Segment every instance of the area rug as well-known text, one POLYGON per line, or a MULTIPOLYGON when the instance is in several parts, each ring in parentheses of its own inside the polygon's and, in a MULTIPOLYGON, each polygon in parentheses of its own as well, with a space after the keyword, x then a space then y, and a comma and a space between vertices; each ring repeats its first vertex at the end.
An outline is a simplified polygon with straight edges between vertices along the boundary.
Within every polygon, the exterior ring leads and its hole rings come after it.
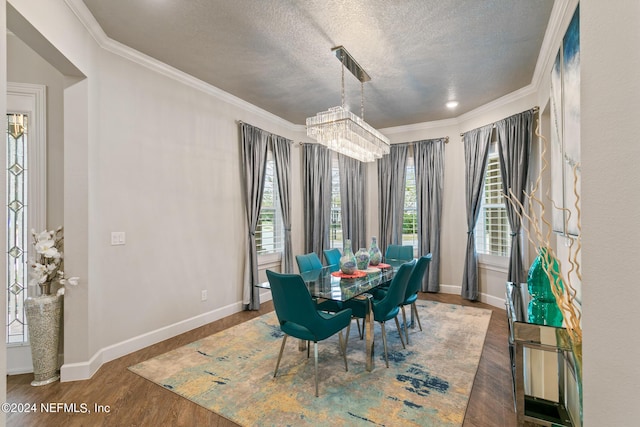
POLYGON ((385 367, 380 325, 375 324, 375 366, 372 372, 365 371, 365 347, 353 322, 348 344, 348 373, 339 350, 337 336, 319 343, 319 397, 315 398, 313 353, 307 359, 307 352, 299 350, 299 340, 288 338, 277 377, 273 375, 282 338, 275 313, 269 313, 131 367, 131 371, 243 426, 462 426, 491 314, 490 310, 426 301, 418 301, 419 314, 423 329, 409 328, 410 344, 403 350, 394 322, 387 322, 387 332, 390 368, 385 367))

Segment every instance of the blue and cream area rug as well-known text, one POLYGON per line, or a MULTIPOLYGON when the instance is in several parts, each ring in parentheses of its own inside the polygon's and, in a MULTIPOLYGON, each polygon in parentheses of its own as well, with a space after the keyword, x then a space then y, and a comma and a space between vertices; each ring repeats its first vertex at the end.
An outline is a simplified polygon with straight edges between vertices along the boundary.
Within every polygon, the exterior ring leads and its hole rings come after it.
POLYGON ((423 330, 409 328, 410 344, 403 350, 394 322, 387 322, 387 332, 390 368, 385 367, 380 326, 375 324, 375 369, 371 372, 365 371, 365 346, 353 321, 348 344, 348 373, 344 369, 344 362, 339 352, 337 336, 319 343, 319 397, 315 398, 313 352, 308 360, 306 351, 299 351, 298 339, 288 338, 277 377, 273 376, 282 337, 274 311, 131 367, 131 371, 243 426, 461 426, 477 369, 491 315, 491 310, 418 300, 418 308, 423 330))

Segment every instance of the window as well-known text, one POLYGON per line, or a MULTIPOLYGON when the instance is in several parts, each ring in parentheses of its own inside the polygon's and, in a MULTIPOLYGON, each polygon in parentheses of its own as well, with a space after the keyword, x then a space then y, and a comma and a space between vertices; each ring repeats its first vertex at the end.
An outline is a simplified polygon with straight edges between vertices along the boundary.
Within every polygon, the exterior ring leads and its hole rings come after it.
POLYGON ((414 160, 412 156, 407 157, 405 188, 404 206, 402 230, 402 244, 414 246, 414 252, 418 245, 417 230, 417 198, 416 191, 415 168, 414 160))
POLYGON ((337 156, 334 152, 332 155, 331 180, 332 191, 331 194, 331 215, 329 235, 329 247, 341 249, 343 248, 343 241, 341 217, 341 200, 340 185, 339 164, 337 156))
POLYGON ((7 202, 7 289, 7 333, 6 340, 7 344, 28 342, 28 335, 24 303, 27 296, 27 254, 30 242, 27 236, 27 211, 28 207, 27 198, 27 158, 28 136, 27 115, 21 114, 7 114, 6 146, 7 160, 6 168, 7 202))
POLYGON ((489 153, 485 175, 485 180, 481 202, 481 209, 475 229, 475 239, 476 249, 477 253, 506 257, 510 255, 511 241, 511 230, 509 225, 505 203, 505 198, 503 194, 502 183, 498 154, 496 150, 495 143, 491 143, 490 153, 489 153))
POLYGON ((270 254, 283 252, 284 240, 284 230, 280 205, 277 178, 275 167, 275 163, 269 151, 266 167, 264 189, 260 213, 256 230, 256 247, 258 255, 270 254))

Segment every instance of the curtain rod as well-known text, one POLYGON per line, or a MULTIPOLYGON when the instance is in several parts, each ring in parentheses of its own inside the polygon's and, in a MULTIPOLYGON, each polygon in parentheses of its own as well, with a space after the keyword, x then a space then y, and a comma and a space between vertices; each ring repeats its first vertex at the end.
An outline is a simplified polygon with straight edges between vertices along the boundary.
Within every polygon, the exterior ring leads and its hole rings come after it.
POLYGON ((241 120, 237 120, 234 122, 238 125, 246 124, 260 130, 273 136, 286 139, 290 144, 294 144, 294 141, 290 139, 274 133, 263 129, 254 125, 245 122, 241 120))
MULTIPOLYGON (((531 110, 535 113, 534 114, 538 112, 539 110, 539 106, 534 106, 534 107, 530 109, 531 110)), ((496 123, 495 121, 492 125, 493 128, 496 128, 496 123)), ((462 133, 460 133, 460 137, 463 137, 466 132, 462 133)), ((530 110, 525 110, 525 111, 529 111, 530 110)), ((520 114, 522 113, 518 113, 516 114, 520 114)), ((506 118, 510 117, 512 116, 509 116, 506 118)), ((502 120, 504 120, 503 118, 502 120)), ((467 132, 469 132, 468 130, 467 132)))

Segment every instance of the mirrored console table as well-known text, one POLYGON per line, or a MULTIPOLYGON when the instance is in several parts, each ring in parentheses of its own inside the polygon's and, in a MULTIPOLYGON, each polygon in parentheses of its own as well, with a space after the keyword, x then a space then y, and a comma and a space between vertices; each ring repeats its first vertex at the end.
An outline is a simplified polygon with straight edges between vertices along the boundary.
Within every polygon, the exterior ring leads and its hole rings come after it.
POLYGON ((565 328, 531 323, 526 319, 518 319, 514 309, 514 302, 518 298, 522 298, 522 303, 526 310, 526 285, 516 289, 514 283, 506 283, 506 305, 509 327, 509 345, 514 390, 514 403, 519 426, 539 425, 544 426, 579 426, 581 422, 575 422, 566 406, 566 400, 565 387, 567 383, 567 366, 573 366, 569 336, 565 328), (554 401, 526 394, 525 389, 525 348, 557 353, 558 385, 558 400, 554 401))

